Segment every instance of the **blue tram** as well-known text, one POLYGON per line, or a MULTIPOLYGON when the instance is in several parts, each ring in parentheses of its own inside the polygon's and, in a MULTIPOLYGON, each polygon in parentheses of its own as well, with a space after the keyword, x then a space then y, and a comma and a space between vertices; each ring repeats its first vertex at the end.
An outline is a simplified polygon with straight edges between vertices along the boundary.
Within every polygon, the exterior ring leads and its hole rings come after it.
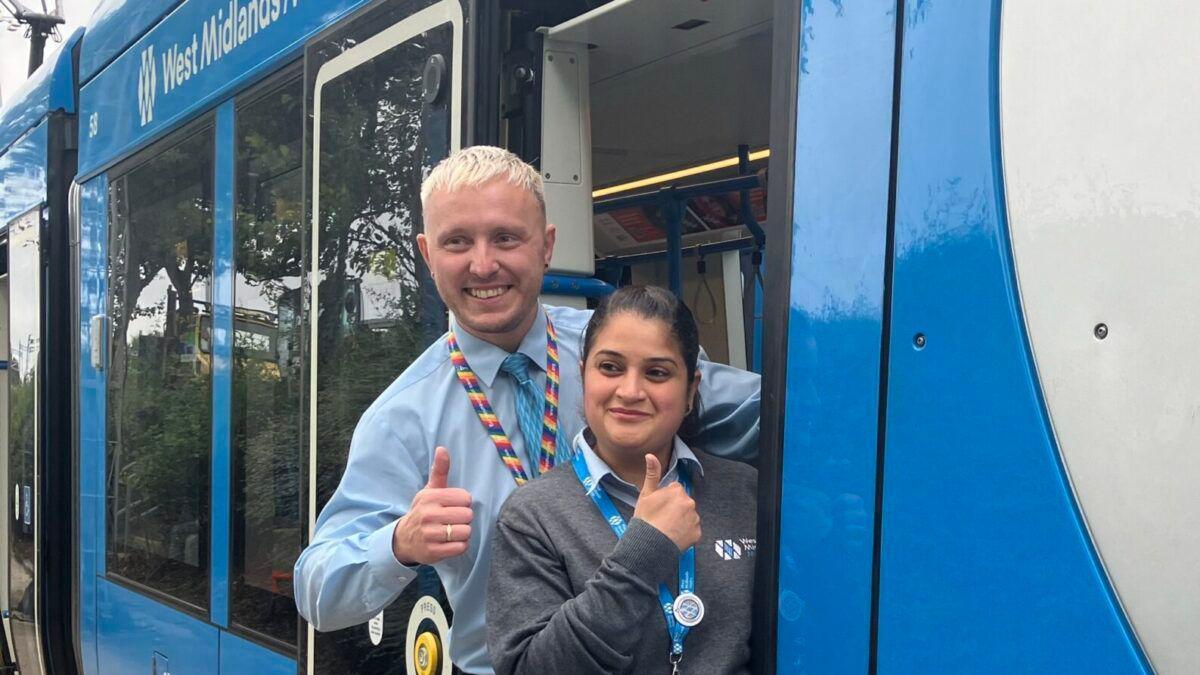
POLYGON ((763 372, 758 544, 735 552, 757 557, 755 666, 761 673, 1200 672, 1199 537, 1200 360, 1197 353, 1200 240, 1200 133, 1190 116, 1200 102, 1189 29, 1200 17, 1195 4, 1084 3, 777 0, 109 0, 0 110, 0 294, 4 367, 0 529, 1 667, 28 673, 450 673, 442 648, 452 614, 430 572, 364 626, 319 634, 295 614, 290 571, 320 508, 337 484, 357 415, 445 326, 445 312, 415 250, 421 178, 453 148, 482 143, 506 146, 541 168, 560 242, 544 289, 548 302, 586 304, 608 287, 634 281, 667 284, 694 307, 710 357, 763 372))

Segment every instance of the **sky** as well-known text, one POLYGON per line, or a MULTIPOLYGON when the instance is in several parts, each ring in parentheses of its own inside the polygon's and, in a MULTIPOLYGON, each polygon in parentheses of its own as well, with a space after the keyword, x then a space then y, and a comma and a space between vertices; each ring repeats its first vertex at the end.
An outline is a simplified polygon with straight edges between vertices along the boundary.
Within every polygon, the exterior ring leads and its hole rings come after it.
MULTIPOLYGON (((29 40, 24 37, 24 26, 14 32, 0 26, 0 98, 6 103, 10 96, 25 80, 27 76, 29 49, 29 40)), ((77 28, 87 24, 100 0, 63 0, 63 13, 66 23, 58 27, 63 40, 77 28)), ((49 61, 51 55, 60 50, 63 44, 50 38, 47 42, 44 60, 49 61)), ((42 0, 21 0, 22 4, 36 11, 40 11, 42 0)), ((48 0, 46 4, 53 8, 53 2, 48 0)))

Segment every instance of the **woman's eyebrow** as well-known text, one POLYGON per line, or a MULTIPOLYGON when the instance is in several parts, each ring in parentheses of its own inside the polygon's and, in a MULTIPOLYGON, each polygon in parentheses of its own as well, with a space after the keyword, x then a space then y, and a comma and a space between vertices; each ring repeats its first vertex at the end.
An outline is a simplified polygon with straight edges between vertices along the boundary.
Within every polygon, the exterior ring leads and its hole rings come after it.
MULTIPOLYGON (((658 356, 645 359, 646 363, 658 364, 662 363, 674 365, 678 365, 678 360, 673 357, 665 356, 658 356)), ((606 356, 619 358, 623 360, 626 359, 625 355, 617 351, 609 349, 599 349, 594 353, 598 356, 602 355, 606 356)))

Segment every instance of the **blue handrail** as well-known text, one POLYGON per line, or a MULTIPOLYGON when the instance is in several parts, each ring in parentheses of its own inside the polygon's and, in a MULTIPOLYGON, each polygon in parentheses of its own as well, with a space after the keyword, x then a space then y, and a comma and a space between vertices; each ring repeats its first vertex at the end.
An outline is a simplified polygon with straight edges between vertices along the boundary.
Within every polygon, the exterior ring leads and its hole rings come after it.
POLYGON ((545 294, 592 298, 601 298, 611 294, 616 290, 613 286, 599 279, 548 274, 544 276, 541 293, 545 294))

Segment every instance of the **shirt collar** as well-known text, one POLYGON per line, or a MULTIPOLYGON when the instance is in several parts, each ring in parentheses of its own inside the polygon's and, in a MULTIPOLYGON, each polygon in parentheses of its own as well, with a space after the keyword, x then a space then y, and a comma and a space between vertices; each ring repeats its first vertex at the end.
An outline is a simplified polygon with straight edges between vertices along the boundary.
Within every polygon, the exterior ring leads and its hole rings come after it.
MULTIPOLYGON (((492 387, 503 360, 510 354, 501 348, 477 337, 465 330, 460 330, 456 319, 451 313, 450 324, 461 349, 471 369, 488 388, 492 387)), ((546 340, 546 312, 541 306, 532 325, 520 343, 517 352, 526 355, 540 368, 545 372, 547 359, 546 340)))
MULTIPOLYGON (((600 485, 601 480, 608 476, 610 480, 631 490, 635 494, 640 491, 641 486, 634 486, 619 477, 612 470, 596 453, 588 442, 585 436, 586 429, 576 435, 574 443, 576 450, 583 454, 589 473, 594 478, 594 485, 600 485)), ((675 435, 671 461, 659 485, 667 485, 676 480, 678 465, 681 460, 691 470, 695 471, 698 475, 703 476, 703 468, 699 459, 695 454, 679 437, 675 435)))

